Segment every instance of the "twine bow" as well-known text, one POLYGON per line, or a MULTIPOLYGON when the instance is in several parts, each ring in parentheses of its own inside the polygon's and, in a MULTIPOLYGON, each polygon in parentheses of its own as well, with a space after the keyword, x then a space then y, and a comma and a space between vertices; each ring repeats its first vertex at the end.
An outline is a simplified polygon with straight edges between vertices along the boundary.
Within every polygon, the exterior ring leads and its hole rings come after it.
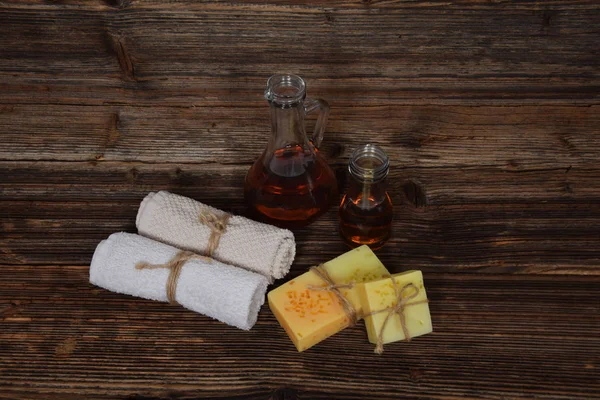
POLYGON ((406 342, 411 340, 410 333, 406 325, 406 317, 404 313, 405 308, 409 306, 428 303, 427 299, 410 303, 408 302, 417 297, 419 293, 418 287, 412 283, 407 283, 400 290, 394 278, 390 276, 397 300, 397 303, 391 307, 365 314, 365 317, 377 314, 383 312, 388 312, 388 313, 381 327, 377 340, 375 351, 378 355, 383 353, 383 336, 387 323, 394 314, 398 314, 406 342), (414 291, 411 295, 404 297, 405 291, 409 289, 413 287, 414 291))
POLYGON ((219 244, 220 239, 222 235, 226 231, 228 222, 232 215, 228 213, 224 213, 220 216, 214 213, 207 209, 200 210, 199 221, 210 228, 211 232, 206 252, 208 257, 212 257, 213 253, 217 248, 219 244))
POLYGON ((327 291, 332 293, 337 297, 350 321, 350 326, 356 324, 358 317, 355 309, 350 301, 343 295, 339 289, 344 288, 350 289, 354 287, 354 281, 347 284, 336 284, 332 279, 321 263, 320 265, 311 267, 310 270, 314 272, 318 277, 325 281, 327 285, 323 287, 317 287, 310 285, 306 287, 312 290, 327 291))
POLYGON ((143 269, 156 269, 165 268, 170 270, 166 285, 167 298, 171 304, 178 304, 175 298, 177 285, 184 264, 191 259, 202 259, 212 263, 212 258, 205 257, 188 251, 181 250, 168 262, 164 264, 151 264, 144 262, 140 262, 136 264, 136 269, 142 270, 143 269))

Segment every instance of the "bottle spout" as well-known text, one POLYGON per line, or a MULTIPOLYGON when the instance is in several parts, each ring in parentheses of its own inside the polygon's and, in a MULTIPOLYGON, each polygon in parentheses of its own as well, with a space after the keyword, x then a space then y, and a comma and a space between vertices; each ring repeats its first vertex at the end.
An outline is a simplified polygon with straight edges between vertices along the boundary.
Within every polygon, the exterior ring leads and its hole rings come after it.
POLYGON ((275 105, 282 108, 287 108, 292 107, 302 102, 306 95, 306 83, 302 78, 296 75, 286 74, 278 74, 270 77, 267 82, 267 86, 265 90, 264 96, 266 100, 275 105))

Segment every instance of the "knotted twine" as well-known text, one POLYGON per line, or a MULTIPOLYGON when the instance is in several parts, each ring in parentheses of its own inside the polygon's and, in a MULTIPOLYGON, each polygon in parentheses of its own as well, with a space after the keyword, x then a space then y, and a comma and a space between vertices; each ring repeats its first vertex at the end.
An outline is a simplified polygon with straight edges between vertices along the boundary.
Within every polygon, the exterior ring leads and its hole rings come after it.
POLYGON ((170 261, 164 264, 151 264, 144 262, 137 263, 135 267, 140 270, 145 269, 156 269, 165 268, 170 270, 166 285, 167 298, 171 304, 178 304, 175 298, 178 281, 184 264, 191 259, 202 259, 209 262, 213 262, 212 258, 199 255, 189 251, 180 250, 170 261))
POLYGON ((337 297, 349 319, 349 326, 355 325, 358 320, 357 313, 352 304, 341 292, 339 289, 344 288, 350 289, 354 287, 354 281, 347 284, 336 284, 332 279, 322 264, 309 268, 328 285, 324 287, 317 287, 310 285, 306 287, 311 290, 326 291, 333 293, 337 297))
POLYGON ((206 250, 207 256, 211 257, 218 246, 221 236, 226 231, 228 222, 232 215, 228 213, 224 213, 220 216, 207 209, 201 209, 199 216, 199 221, 210 228, 211 232, 206 250))
MULTIPOLYGON (((412 283, 408 283, 399 289, 397 283, 393 277, 389 276, 393 286, 397 300, 396 304, 391 307, 371 312, 360 317, 362 318, 384 312, 388 312, 377 338, 375 353, 379 354, 383 354, 383 334, 390 318, 395 314, 399 316, 401 325, 406 341, 411 341, 410 333, 406 325, 406 317, 404 313, 405 308, 409 306, 428 303, 427 299, 410 303, 408 302, 417 297, 419 293, 418 287, 412 283), (414 293, 404 298, 404 292, 410 288, 414 288, 414 293)), ((347 315, 350 321, 349 327, 357 323, 358 319, 356 311, 349 300, 343 295, 339 289, 344 288, 352 289, 356 282, 351 282, 347 284, 336 284, 321 263, 320 265, 309 268, 328 285, 324 287, 317 287, 310 285, 307 286, 308 289, 313 290, 328 291, 334 294, 340 301, 344 311, 347 315)))
POLYGON ((418 287, 412 283, 407 283, 400 290, 394 278, 390 276, 397 300, 396 304, 391 307, 365 314, 364 317, 371 316, 383 312, 389 312, 384 320, 377 338, 375 353, 379 354, 383 354, 383 336, 387 323, 394 314, 399 314, 400 322, 406 341, 410 341, 411 339, 410 333, 406 325, 406 317, 404 313, 405 308, 409 306, 428 303, 427 299, 410 303, 408 302, 417 297, 419 293, 418 287), (403 293, 410 288, 413 288, 415 292, 405 298, 403 293))

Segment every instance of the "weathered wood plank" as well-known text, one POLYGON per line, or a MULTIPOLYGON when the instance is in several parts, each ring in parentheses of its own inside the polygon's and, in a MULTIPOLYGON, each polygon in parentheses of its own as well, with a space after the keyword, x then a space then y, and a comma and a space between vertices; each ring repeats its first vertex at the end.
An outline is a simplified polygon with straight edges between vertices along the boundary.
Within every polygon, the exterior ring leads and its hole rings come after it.
MULTIPOLYGON (((323 150, 331 162, 344 162, 356 146, 370 142, 381 144, 390 155, 393 167, 436 167, 491 166, 504 167, 510 170, 579 167, 596 168, 600 159, 600 106, 584 107, 547 107, 539 106, 513 107, 408 106, 404 107, 333 107, 325 138, 323 150)), ((208 107, 121 107, 33 106, 12 105, 0 107, 0 160, 133 161, 168 163, 197 163, 248 164, 254 161, 265 147, 270 127, 267 104, 257 107, 218 108, 208 107)))
MULTIPOLYGON (((222 398, 236 399, 481 398, 600 399, 599 361, 600 205, 600 53, 600 4, 594 0, 485 2, 473 0, 415 2, 334 0, 324 5, 305 0, 208 2, 140 0, 10 1, 0 3, 0 298, 0 399, 129 399, 222 398), (261 91, 269 74, 286 71, 298 73, 308 79, 309 96, 327 98, 333 108, 323 149, 343 186, 348 155, 357 145, 372 141, 383 146, 393 159, 389 185, 396 211, 393 240, 377 254, 392 272, 421 268, 425 273, 435 332, 412 342, 388 345, 382 358, 374 355, 362 326, 349 329, 299 355, 265 305, 254 330, 242 332, 183 309, 108 292, 88 284, 88 266, 97 242, 118 230, 135 231, 134 220, 139 202, 148 191, 167 189, 236 213, 245 213, 241 189, 245 172, 264 147, 270 123, 261 91)), ((288 279, 347 250, 336 236, 337 216, 334 208, 308 228, 297 230, 298 256, 288 279)))
MULTIPOLYGON (((236 209, 243 207, 243 183, 250 164, 232 165, 210 164, 150 164, 135 162, 42 162, 2 161, 0 165, 0 200, 8 201, 102 202, 108 200, 122 202, 139 202, 149 191, 172 190, 205 202, 236 209)), ((394 165, 392 156, 392 167, 388 180, 388 189, 395 204, 406 202, 416 207, 442 205, 489 204, 537 204, 542 203, 575 204, 599 203, 600 199, 600 169, 575 167, 571 165, 545 169, 520 169, 516 166, 507 168, 450 166, 446 167, 405 167, 394 165)), ((333 166, 337 175, 340 188, 346 187, 347 161, 341 157, 333 166)))
MULTIPOLYGON (((519 206, 504 207, 487 205, 466 207, 431 207, 425 212, 415 212, 397 207, 393 239, 377 253, 386 264, 397 264, 430 272, 512 273, 527 274, 575 274, 598 275, 600 259, 597 249, 600 208, 596 206, 519 206)), ((74 209, 73 215, 65 219, 0 218, 4 232, 0 240, 0 262, 8 264, 48 264, 89 263, 96 245, 113 232, 125 230, 135 232, 135 220, 136 205, 128 205, 129 217, 110 217, 108 207, 100 218, 95 210, 99 208, 57 203, 56 207, 61 214, 74 209)), ((296 262, 306 267, 332 258, 348 250, 337 236, 337 215, 334 209, 308 228, 295 231, 299 253, 306 255, 296 262)))
MULTIPOLYGON (((386 263, 402 259, 403 264, 428 271, 463 272, 599 274, 600 260, 597 250, 600 221, 599 170, 577 170, 508 171, 495 169, 410 168, 393 171, 390 178, 390 192, 395 205, 394 238, 379 254, 386 263)), ((94 164, 45 162, 32 163, 2 162, 0 168, 3 184, 0 188, 0 262, 11 264, 88 264, 96 244, 115 231, 135 231, 134 221, 139 202, 150 191, 167 189, 238 214, 246 214, 241 187, 247 165, 184 165, 100 162, 94 164)), ((296 231, 299 250, 308 264, 317 264, 346 250, 336 235, 337 219, 335 208, 310 227, 296 231)), ((339 176, 343 177, 343 167, 339 166, 339 176)))
POLYGON ((236 105, 258 102, 266 77, 277 71, 296 72, 308 78, 312 95, 320 95, 339 105, 438 104, 483 104, 570 103, 599 104, 600 76, 600 57, 595 50, 599 39, 600 7, 596 1, 484 3, 477 1, 445 2, 394 2, 360 1, 337 2, 326 7, 305 1, 268 5, 252 2, 214 3, 180 2, 72 2, 71 6, 35 2, 7 4, 0 18, 0 87, 3 103, 17 103, 201 105, 236 105))
MULTIPOLYGON (((593 316, 600 312, 597 295, 598 277, 561 278, 425 274, 435 332, 410 342, 388 345, 383 356, 375 355, 362 326, 347 329, 306 352, 298 354, 266 306, 262 310, 257 324, 250 332, 243 332, 181 308, 112 293, 89 285, 87 266, 8 266, 0 267, 0 316, 3 328, 0 332, 0 385, 5 397, 42 398, 80 395, 87 398, 213 398, 246 394, 251 398, 264 398, 286 393, 288 398, 415 398, 419 396, 438 399, 463 398, 486 398, 591 399, 600 392, 600 382, 597 377, 600 326, 593 316)), ((296 267, 291 275, 303 272, 296 267)))

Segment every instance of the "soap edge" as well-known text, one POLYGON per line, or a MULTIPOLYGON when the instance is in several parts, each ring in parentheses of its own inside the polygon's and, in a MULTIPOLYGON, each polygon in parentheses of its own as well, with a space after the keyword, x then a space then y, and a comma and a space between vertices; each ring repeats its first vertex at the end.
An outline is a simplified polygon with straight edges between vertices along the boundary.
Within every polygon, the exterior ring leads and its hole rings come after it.
MULTIPOLYGON (((365 286, 370 282, 361 283, 358 287, 359 299, 363 311, 363 315, 372 311, 371 310, 368 299, 365 286), (368 309, 370 311, 365 311, 368 309)), ((376 343, 377 339, 376 335, 374 333, 374 326, 371 315, 363 318, 367 332, 368 339, 370 343, 376 343)))
MULTIPOLYGON (((368 311, 364 311, 367 313, 372 312, 368 299, 366 286, 369 284, 378 282, 390 279, 390 277, 395 280, 398 277, 417 272, 419 273, 420 279, 425 287, 422 270, 412 269, 403 272, 392 274, 388 277, 377 280, 361 283, 359 290, 359 295, 363 310, 365 310, 365 303, 368 307, 368 311)), ((375 329, 372 317, 365 317, 364 319, 367 330, 368 339, 371 344, 376 344, 378 339, 375 333, 375 329)), ((433 320, 431 323, 431 330, 429 333, 433 332, 433 320)), ((428 303, 427 306, 431 321, 431 319, 431 315, 428 303)), ((427 291, 423 288, 426 297, 427 299, 427 291)), ((392 342, 384 342, 383 344, 394 343, 392 342)))
POLYGON ((296 348, 298 352, 302 352, 298 345, 299 342, 295 335, 286 329, 287 324, 283 324, 284 319, 280 312, 277 308, 275 304, 272 300, 271 295, 275 289, 273 289, 267 293, 267 302, 271 311, 277 320, 279 324, 286 334, 290 339, 296 348))

